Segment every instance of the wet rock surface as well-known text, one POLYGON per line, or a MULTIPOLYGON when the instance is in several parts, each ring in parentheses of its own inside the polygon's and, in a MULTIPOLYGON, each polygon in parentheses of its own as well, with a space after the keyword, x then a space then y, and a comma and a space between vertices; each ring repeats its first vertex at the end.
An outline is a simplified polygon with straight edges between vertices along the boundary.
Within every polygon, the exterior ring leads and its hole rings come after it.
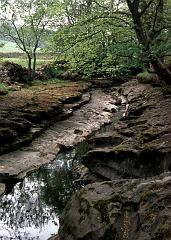
POLYGON ((69 116, 73 113, 73 110, 88 102, 90 99, 90 94, 85 92, 89 90, 89 85, 82 83, 74 83, 52 84, 47 83, 43 84, 35 85, 28 88, 23 88, 17 91, 10 91, 6 96, 0 96, 0 154, 2 154, 14 150, 27 144, 33 140, 34 138, 38 136, 53 123, 61 119, 61 120, 69 116))
MULTIPOLYGON (((54 159, 61 148, 67 148, 72 146, 82 141, 94 131, 98 130, 103 124, 110 122, 116 107, 113 99, 111 95, 104 93, 100 91, 94 91, 91 97, 90 102, 86 104, 79 109, 74 112, 72 116, 65 120, 57 122, 50 127, 41 136, 37 138, 29 145, 20 149, 0 156, 0 172, 1 174, 0 179, 3 180, 4 176, 11 178, 22 178, 28 172, 44 164, 49 162, 54 159)), ((66 108, 69 109, 68 102, 67 103, 66 108)))
POLYGON ((118 123, 113 124, 109 131, 98 133, 88 140, 89 150, 83 158, 83 163, 86 167, 81 177, 94 183, 88 185, 74 195, 66 207, 60 222, 61 226, 59 232, 60 240, 147 240, 167 240, 171 239, 171 214, 170 209, 171 197, 170 193, 171 181, 171 176, 169 171, 171 170, 171 117, 171 92, 169 87, 153 87, 147 84, 140 84, 135 80, 122 85, 118 92, 122 95, 117 100, 118 104, 124 103, 126 108, 124 116, 118 123))
POLYGON ((149 85, 138 84, 137 81, 132 81, 123 85, 121 90, 123 95, 127 98, 127 103, 128 109, 125 117, 122 118, 118 123, 114 125, 110 132, 103 134, 99 134, 90 139, 90 144, 93 145, 92 150, 87 153, 82 163, 92 171, 92 172, 105 177, 110 180, 127 177, 130 178, 154 176, 163 172, 171 170, 171 95, 165 94, 162 88, 152 87, 149 85))
POLYGON ((96 183, 88 185, 79 192, 75 194, 71 201, 67 205, 60 221, 61 227, 59 232, 60 240, 130 240, 157 240, 161 239, 169 240, 171 236, 171 231, 170 227, 171 223, 170 200, 169 198, 171 183, 171 175, 166 174, 155 178, 146 180, 142 179, 133 179, 131 180, 125 179, 106 182, 96 183))

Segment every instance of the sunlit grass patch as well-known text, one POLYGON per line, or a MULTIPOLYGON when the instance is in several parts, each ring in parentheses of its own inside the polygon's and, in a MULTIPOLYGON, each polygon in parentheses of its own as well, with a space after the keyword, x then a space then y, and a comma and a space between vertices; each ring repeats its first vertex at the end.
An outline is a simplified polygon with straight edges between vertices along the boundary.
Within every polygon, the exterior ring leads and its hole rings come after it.
MULTIPOLYGON (((0 61, 0 63, 7 62, 5 61, 12 62, 13 62, 22 66, 23 67, 27 67, 28 65, 27 59, 23 58, 1 58, 0 61)), ((39 68, 43 65, 48 63, 48 64, 53 62, 53 60, 47 59, 37 59, 36 68, 39 68)))
POLYGON ((4 44, 3 47, 0 48, 0 51, 4 53, 9 52, 23 52, 17 47, 16 43, 9 41, 0 40, 0 43, 3 43, 4 44))

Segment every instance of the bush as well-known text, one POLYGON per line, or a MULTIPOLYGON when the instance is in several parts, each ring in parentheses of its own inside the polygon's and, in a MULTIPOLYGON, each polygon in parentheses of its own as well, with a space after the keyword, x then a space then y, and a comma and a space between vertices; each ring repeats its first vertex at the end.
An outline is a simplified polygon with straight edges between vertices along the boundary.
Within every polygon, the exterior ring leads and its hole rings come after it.
POLYGON ((142 72, 143 69, 142 66, 138 65, 130 64, 125 64, 123 65, 118 65, 118 66, 115 71, 115 75, 120 76, 135 76, 141 72, 142 72))
POLYGON ((159 82, 158 76, 154 73, 150 73, 146 71, 147 72, 139 73, 137 76, 137 78, 140 83, 147 83, 154 84, 159 82))
POLYGON ((79 79, 79 74, 71 71, 66 71, 58 75, 60 79, 67 80, 74 80, 75 81, 79 79))
POLYGON ((39 75, 41 75, 45 77, 46 78, 55 78, 60 74, 64 71, 63 70, 62 67, 54 65, 55 64, 45 64, 47 65, 43 65, 41 68, 37 69, 36 73, 39 75))

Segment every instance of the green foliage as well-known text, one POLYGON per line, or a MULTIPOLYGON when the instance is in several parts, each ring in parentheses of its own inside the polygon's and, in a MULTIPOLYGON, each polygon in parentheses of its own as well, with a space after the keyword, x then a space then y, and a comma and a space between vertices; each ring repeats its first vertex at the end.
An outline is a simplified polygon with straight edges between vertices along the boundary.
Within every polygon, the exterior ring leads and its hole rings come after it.
POLYGON ((69 61, 69 66, 68 66, 71 70, 76 71, 81 74, 89 76, 106 75, 113 75, 118 67, 119 64, 126 62, 130 56, 136 58, 138 54, 138 50, 141 51, 137 46, 136 40, 133 31, 129 28, 124 30, 122 21, 114 19, 109 20, 107 16, 101 18, 97 16, 93 16, 97 19, 93 22, 84 16, 84 18, 79 20, 75 25, 71 26, 64 27, 58 30, 53 39, 52 44, 53 48, 55 48, 57 52, 63 53, 69 61), (132 43, 130 44, 131 39, 132 43))
POLYGON ((1 7, 1 32, 9 37, 15 43, 18 48, 26 54, 28 61, 28 80, 32 80, 35 76, 36 60, 36 54, 42 39, 47 31, 45 30, 50 21, 49 20, 49 10, 53 4, 54 0, 30 0, 26 1, 22 0, 9 0, 5 2, 0 1, 1 7))
POLYGON ((4 91, 8 90, 8 86, 4 83, 0 83, 0 90, 6 90, 4 91))
MULTIPOLYGON (((15 27, 10 26, 8 20, 5 26, 15 39, 17 44, 23 51, 25 47, 31 58, 34 58, 34 51, 41 43, 41 38, 46 39, 47 43, 47 51, 51 51, 56 57, 68 60, 68 70, 72 72, 77 72, 82 75, 90 76, 123 75, 135 75, 135 69, 146 68, 150 61, 162 58, 167 55, 171 54, 171 39, 169 7, 169 1, 157 1, 159 0, 150 1, 148 5, 146 1, 139 1, 139 4, 133 4, 132 0, 120 1, 101 0, 99 1, 87 1, 77 0, 73 1, 65 0, 58 1, 54 0, 37 0, 33 1, 15 0, 13 10, 17 6, 14 19, 15 23, 21 18, 23 22, 22 26, 15 25, 18 31, 16 35, 15 27), (29 3, 33 4, 32 14, 28 15, 29 3), (51 31, 49 27, 58 30, 51 31), (24 45, 20 40, 24 39, 24 45), (134 21, 137 17, 138 21, 134 21)), ((46 74, 53 78, 61 69, 49 68, 46 74)))
POLYGON ((161 34, 152 41, 150 47, 148 54, 149 59, 161 58, 165 56, 166 55, 170 54, 171 56, 171 31, 164 31, 166 32, 161 32, 161 34))
POLYGON ((0 42, 0 48, 3 48, 5 44, 5 43, 0 42))
POLYGON ((154 83, 158 81, 158 78, 156 74, 147 72, 144 72, 137 75, 137 77, 138 81, 142 83, 154 83))
POLYGON ((108 45, 105 44, 105 40, 103 43, 100 35, 99 38, 90 39, 84 42, 79 43, 70 50, 67 55, 70 64, 69 66, 72 70, 84 75, 90 76, 121 75, 136 75, 137 73, 132 72, 132 69, 139 69, 144 67, 143 63, 140 63, 139 60, 141 52, 141 48, 135 43, 129 44, 131 43, 108 43, 108 45))
POLYGON ((58 75, 62 73, 63 72, 63 68, 54 64, 45 64, 47 65, 43 65, 40 70, 43 74, 49 78, 56 78, 57 76, 58 75))
POLYGON ((129 64, 122 64, 118 65, 115 69, 115 73, 114 71, 115 75, 127 76, 131 75, 131 72, 129 64))
POLYGON ((57 31, 52 42, 53 49, 62 54, 70 61, 68 66, 71 70, 87 76, 91 76, 120 75, 132 75, 130 68, 137 68, 144 67, 142 63, 139 60, 142 53, 142 46, 138 44, 134 31, 132 29, 130 18, 125 15, 123 19, 116 13, 103 12, 103 8, 93 8, 92 14, 82 14, 75 24, 64 26, 57 31))
MULTIPOLYGON (((82 1, 76 0, 74 3, 66 0, 63 0, 63 4, 67 10, 65 14, 68 16, 68 22, 62 27, 58 28, 53 39, 51 39, 52 49, 63 56, 65 56, 69 63, 68 67, 73 71, 77 71, 81 74, 89 76, 120 75, 136 75, 134 71, 136 69, 145 68, 152 59, 161 58, 169 53, 171 48, 170 39, 170 32, 167 28, 167 23, 171 18, 167 16, 168 8, 166 2, 163 7, 156 8, 158 5, 157 0, 155 0, 153 4, 146 5, 146 1, 140 2, 135 12, 145 10, 140 18, 142 26, 137 25, 137 28, 142 28, 141 34, 137 30, 134 25, 136 25, 131 17, 130 10, 126 4, 126 2, 132 4, 131 0, 126 1, 124 2, 119 0, 117 4, 116 1, 99 1, 93 4, 86 1, 82 5, 82 1), (145 37, 144 32, 148 32, 145 37)), ((132 7, 136 8, 136 5, 132 7)))

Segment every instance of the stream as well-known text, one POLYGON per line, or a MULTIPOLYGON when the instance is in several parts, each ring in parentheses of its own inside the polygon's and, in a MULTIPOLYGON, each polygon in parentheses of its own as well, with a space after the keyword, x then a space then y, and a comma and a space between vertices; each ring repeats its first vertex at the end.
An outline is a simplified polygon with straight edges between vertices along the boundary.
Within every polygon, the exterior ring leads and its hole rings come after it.
MULTIPOLYGON (((67 202, 73 193, 80 189, 84 185, 74 180, 78 179, 78 174, 75 168, 79 166, 81 157, 85 153, 86 141, 83 142, 70 150, 59 152, 54 161, 44 165, 37 170, 34 171, 18 182, 13 184, 9 181, 6 185, 6 194, 1 196, 0 207, 0 239, 5 240, 19 239, 24 240, 46 240, 54 234, 57 234, 59 227, 59 216, 62 212, 67 202)), ((98 130, 98 133, 109 131, 113 126, 123 115, 124 110, 122 108, 113 114, 112 122, 105 125, 98 130)))
POLYGON ((57 158, 53 162, 42 167, 28 176, 22 181, 17 183, 12 190, 12 191, 2 197, 0 204, 0 239, 6 240, 9 239, 48 239, 53 234, 57 233, 59 225, 59 221, 58 219, 68 199, 79 187, 74 181, 78 176, 73 170, 78 163, 77 159, 75 159, 75 149, 63 152, 58 154, 57 158))

